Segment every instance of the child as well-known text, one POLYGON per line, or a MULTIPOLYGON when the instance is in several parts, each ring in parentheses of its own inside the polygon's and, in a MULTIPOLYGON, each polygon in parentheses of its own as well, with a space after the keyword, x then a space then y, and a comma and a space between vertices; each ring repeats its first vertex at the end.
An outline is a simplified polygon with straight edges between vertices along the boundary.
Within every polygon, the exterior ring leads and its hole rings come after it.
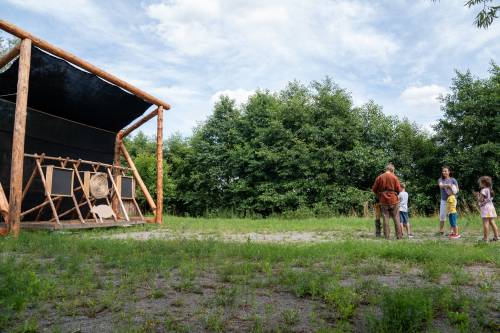
POLYGON ((488 238, 489 224, 492 227, 494 235, 492 241, 498 241, 498 229, 495 223, 495 219, 497 216, 495 208, 493 203, 493 199, 494 193, 492 189, 492 182, 491 177, 485 176, 479 177, 479 185, 481 189, 477 196, 481 212, 481 217, 483 221, 483 240, 487 242, 488 238))
POLYGON ((446 189, 448 196, 446 203, 446 210, 451 228, 451 231, 449 235, 449 239, 457 239, 461 237, 458 231, 457 220, 458 216, 456 208, 457 204, 456 196, 454 195, 458 192, 458 188, 454 185, 452 185, 446 189))
POLYGON ((409 195, 408 194, 405 190, 405 185, 406 184, 402 183, 400 185, 402 189, 398 196, 400 201, 399 206, 400 221, 403 225, 403 226, 407 233, 408 238, 413 238, 409 221, 408 208, 408 199, 409 195))

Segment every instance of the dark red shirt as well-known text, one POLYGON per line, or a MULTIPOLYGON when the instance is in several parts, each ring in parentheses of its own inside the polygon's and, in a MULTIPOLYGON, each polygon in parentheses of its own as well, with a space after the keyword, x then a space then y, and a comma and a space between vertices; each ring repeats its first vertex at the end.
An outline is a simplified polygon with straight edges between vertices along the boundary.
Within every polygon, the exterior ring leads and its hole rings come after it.
POLYGON ((375 182, 372 187, 372 191, 377 195, 380 203, 387 205, 393 205, 399 203, 398 193, 402 191, 398 177, 394 173, 387 171, 376 178, 375 182))

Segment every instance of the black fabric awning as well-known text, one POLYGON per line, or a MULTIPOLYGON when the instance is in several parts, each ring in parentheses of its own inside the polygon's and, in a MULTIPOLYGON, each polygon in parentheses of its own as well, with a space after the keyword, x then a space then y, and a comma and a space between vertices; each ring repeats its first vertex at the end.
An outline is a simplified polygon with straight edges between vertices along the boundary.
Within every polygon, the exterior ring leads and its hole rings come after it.
MULTIPOLYGON (((120 88, 101 79, 95 75, 82 70, 63 60, 46 53, 33 46, 32 51, 29 84, 28 107, 56 116, 86 125, 114 132, 118 132, 147 110, 152 105, 125 91, 120 88)), ((0 74, 0 97, 15 103, 18 72, 18 60, 16 60, 9 69, 0 74)))

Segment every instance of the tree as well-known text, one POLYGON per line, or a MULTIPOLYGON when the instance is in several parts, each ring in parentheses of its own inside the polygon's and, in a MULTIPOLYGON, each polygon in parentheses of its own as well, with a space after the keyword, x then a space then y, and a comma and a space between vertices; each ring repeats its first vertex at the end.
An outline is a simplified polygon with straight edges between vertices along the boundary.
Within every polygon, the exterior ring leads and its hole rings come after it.
MULTIPOLYGON (((490 26, 497 17, 497 13, 500 9, 500 5, 489 5, 495 0, 467 0, 464 5, 469 8, 482 5, 482 9, 478 13, 474 21, 477 27, 486 29, 490 26)), ((433 0, 434 3, 438 0, 433 0)))
MULTIPOLYGON (((469 71, 463 73, 457 72, 452 84, 450 93, 442 98, 444 118, 439 121, 436 127, 436 139, 440 149, 443 163, 450 164, 460 178, 463 188, 472 189, 476 187, 477 178, 483 175, 490 175, 496 180, 500 179, 500 67, 492 62, 489 77, 485 79, 474 78, 469 71)), ((498 181, 493 184, 498 190, 498 181)))
POLYGON ((480 28, 488 28, 493 22, 497 17, 497 13, 500 9, 500 5, 488 5, 494 1, 492 0, 469 0, 464 4, 470 8, 474 6, 483 5, 483 7, 476 16, 475 21, 476 25, 480 28))

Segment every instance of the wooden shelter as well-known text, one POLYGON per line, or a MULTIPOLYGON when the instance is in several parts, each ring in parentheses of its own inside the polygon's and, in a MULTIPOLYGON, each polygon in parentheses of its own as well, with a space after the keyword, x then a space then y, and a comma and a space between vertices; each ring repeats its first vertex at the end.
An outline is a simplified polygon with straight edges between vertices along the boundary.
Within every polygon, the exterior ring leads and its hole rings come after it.
POLYGON ((82 228, 137 224, 148 222, 162 223, 163 207, 163 146, 163 111, 170 109, 170 105, 85 61, 5 21, 0 20, 0 29, 17 37, 22 41, 0 58, 0 70, 10 64, 0 75, 0 216, 4 221, 0 228, 3 233, 9 232, 16 236, 21 228, 40 228, 49 229, 82 228), (123 143, 123 138, 155 116, 157 119, 157 192, 155 201, 148 191, 123 143), (154 216, 153 220, 146 221, 135 199, 135 186, 141 190, 154 216), (122 156, 129 166, 121 166, 122 156), (154 108, 149 113, 143 114, 150 108, 154 108))

